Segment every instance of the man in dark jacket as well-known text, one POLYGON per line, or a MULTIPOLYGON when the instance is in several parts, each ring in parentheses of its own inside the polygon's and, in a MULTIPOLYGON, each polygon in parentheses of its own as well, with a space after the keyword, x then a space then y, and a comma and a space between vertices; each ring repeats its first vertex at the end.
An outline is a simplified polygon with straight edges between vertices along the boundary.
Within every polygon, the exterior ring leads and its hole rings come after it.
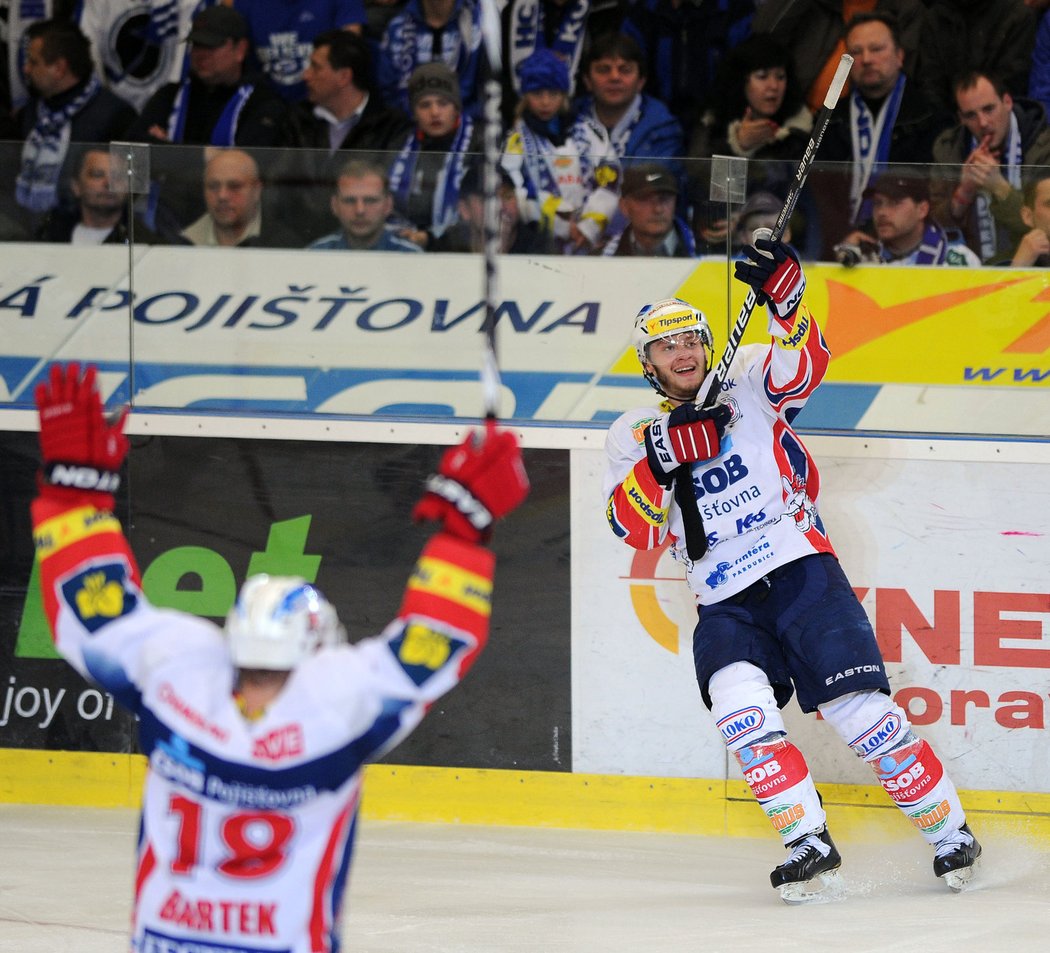
POLYGON ((26 31, 28 42, 24 72, 32 96, 16 118, 24 142, 15 190, 17 204, 31 213, 45 213, 60 205, 73 208, 72 196, 60 191, 60 184, 69 180, 69 146, 72 142, 105 143, 121 136, 137 114, 132 106, 103 87, 94 72, 88 40, 74 23, 54 19, 35 22, 26 31))
POLYGON ((854 16, 846 27, 846 50, 855 58, 851 72, 852 92, 840 101, 830 121, 820 149, 820 161, 850 163, 845 173, 817 176, 824 220, 822 234, 834 244, 855 228, 870 228, 870 200, 864 198, 864 192, 887 163, 930 164, 933 144, 938 133, 952 124, 952 117, 931 104, 903 70, 904 54, 893 15, 876 11, 854 16))
POLYGON ((931 187, 933 213, 942 224, 962 230, 967 242, 986 263, 1007 257, 1029 229, 1022 217, 1022 167, 1050 165, 1050 131, 1042 105, 1036 101, 1012 96, 998 77, 975 71, 960 76, 953 86, 960 124, 941 133, 933 147, 934 162, 950 167, 955 175, 935 177, 931 187))
POLYGON ((759 6, 752 23, 752 32, 772 34, 792 52, 797 77, 812 111, 819 109, 845 46, 843 36, 844 26, 853 13, 875 11, 889 13, 896 18, 899 43, 905 52, 904 71, 912 77, 917 59, 918 37, 922 22, 923 0, 868 0, 867 4, 845 0, 768 0, 759 6))
POLYGON ((281 204, 301 234, 305 244, 328 229, 330 222, 329 203, 332 183, 348 157, 347 150, 381 153, 399 149, 411 127, 410 118, 384 104, 372 88, 370 55, 365 39, 344 30, 335 30, 318 35, 304 77, 309 102, 296 104, 288 115, 278 144, 293 148, 285 150, 275 177, 281 188, 281 204))
POLYGON ((125 244, 133 237, 135 243, 154 244, 160 239, 142 223, 136 220, 133 236, 127 226, 127 192, 115 166, 115 160, 107 147, 88 146, 77 150, 70 188, 76 202, 76 211, 55 208, 48 216, 37 236, 42 241, 78 245, 125 244))
POLYGON ((244 65, 249 49, 246 22, 239 12, 227 7, 216 6, 205 9, 195 17, 188 37, 190 69, 185 81, 163 85, 148 101, 127 134, 129 141, 249 147, 275 146, 286 109, 284 101, 271 90, 263 77, 246 75, 244 65))

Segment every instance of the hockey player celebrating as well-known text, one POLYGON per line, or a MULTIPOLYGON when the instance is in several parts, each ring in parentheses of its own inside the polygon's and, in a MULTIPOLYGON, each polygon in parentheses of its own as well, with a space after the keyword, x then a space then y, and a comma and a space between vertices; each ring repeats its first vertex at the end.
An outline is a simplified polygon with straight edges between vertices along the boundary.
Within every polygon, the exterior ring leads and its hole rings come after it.
POLYGON ((790 424, 824 376, 831 355, 803 299, 806 277, 791 247, 758 235, 734 270, 767 308, 772 343, 741 346, 717 404, 702 407, 711 384, 712 334, 704 315, 680 298, 644 306, 636 318, 633 339, 645 376, 663 400, 621 415, 607 432, 605 492, 609 525, 627 544, 639 549, 655 549, 670 535, 674 557, 683 563, 700 615, 693 638, 696 675, 703 698, 752 791, 788 850, 787 858, 769 877, 788 903, 816 900, 833 882, 841 858, 827 828, 825 812, 802 752, 789 741, 780 711, 795 692, 803 712, 818 712, 872 769, 884 788, 934 849, 934 873, 957 891, 970 879, 981 848, 968 827, 956 789, 930 745, 913 734, 906 712, 893 702, 875 635, 837 560, 817 508, 819 477, 813 460, 790 424), (748 501, 745 509, 718 504, 726 495, 748 501))
POLYGON ((140 748, 148 759, 135 880, 133 949, 301 953, 339 949, 339 911, 350 864, 364 764, 388 751, 416 727, 431 704, 458 683, 486 643, 495 555, 483 546, 494 520, 519 506, 529 489, 516 439, 493 425, 446 452, 413 516, 441 524, 422 551, 396 617, 381 634, 349 645, 332 605, 302 578, 253 576, 245 582, 223 630, 203 618, 151 606, 142 592, 139 571, 112 508, 127 444, 122 424, 103 417, 94 368, 53 366, 49 380, 37 389, 43 462, 33 516, 45 609, 59 650, 78 672, 112 694, 138 716, 140 748))

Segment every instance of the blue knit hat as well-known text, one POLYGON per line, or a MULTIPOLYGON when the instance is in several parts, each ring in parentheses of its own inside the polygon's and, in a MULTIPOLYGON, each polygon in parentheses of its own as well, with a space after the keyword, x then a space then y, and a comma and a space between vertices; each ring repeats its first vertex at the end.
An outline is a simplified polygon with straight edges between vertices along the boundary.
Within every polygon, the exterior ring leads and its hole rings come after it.
POLYGON ((551 89, 565 93, 569 93, 570 87, 569 73, 566 63, 549 49, 540 47, 518 65, 518 70, 521 92, 525 93, 551 89))

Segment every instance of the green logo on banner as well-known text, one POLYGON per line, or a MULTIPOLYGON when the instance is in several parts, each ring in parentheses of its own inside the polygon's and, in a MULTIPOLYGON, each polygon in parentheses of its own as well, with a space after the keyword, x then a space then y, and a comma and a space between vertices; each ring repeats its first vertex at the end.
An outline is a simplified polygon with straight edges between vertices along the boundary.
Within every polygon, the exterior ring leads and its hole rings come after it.
MULTIPOLYGON (((220 553, 204 547, 180 546, 161 553, 143 570, 142 579, 144 593, 153 605, 214 618, 224 617, 235 600, 238 582, 230 565, 220 553), (183 583, 197 583, 191 588, 183 583)), ((300 576, 315 583, 322 556, 306 554, 305 548, 312 515, 272 523, 264 552, 253 552, 249 562, 248 575, 263 573, 300 576)), ((43 606, 39 580, 39 564, 34 560, 14 655, 20 658, 56 659, 60 657, 53 645, 43 606)))

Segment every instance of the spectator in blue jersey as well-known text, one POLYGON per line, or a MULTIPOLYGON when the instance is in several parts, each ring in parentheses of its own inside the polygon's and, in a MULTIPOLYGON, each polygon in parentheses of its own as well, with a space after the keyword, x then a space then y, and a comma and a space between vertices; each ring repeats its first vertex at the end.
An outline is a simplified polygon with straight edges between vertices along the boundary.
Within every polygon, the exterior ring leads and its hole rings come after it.
POLYGON ((620 206, 627 224, 625 228, 607 242, 600 253, 605 256, 642 256, 687 258, 696 256, 696 246, 692 232, 687 223, 676 214, 679 190, 679 183, 669 168, 658 163, 640 163, 629 166, 624 172, 621 191, 620 206))
POLYGON ((419 246, 399 236, 388 223, 393 207, 393 199, 390 193, 384 167, 366 160, 356 159, 348 162, 337 177, 330 207, 340 226, 339 230, 316 240, 307 247, 312 250, 333 250, 422 252, 419 246))
POLYGON ((411 111, 409 81, 418 66, 434 62, 445 63, 458 78, 461 112, 474 115, 478 110, 480 90, 479 72, 482 54, 481 0, 409 0, 404 8, 390 20, 384 32, 376 59, 376 74, 379 91, 386 103, 407 112, 411 111))
POLYGON ((401 235, 426 249, 456 222, 460 188, 470 162, 470 156, 482 150, 482 131, 480 125, 461 111, 460 87, 456 76, 445 63, 431 62, 417 67, 409 81, 409 96, 415 125, 392 164, 390 175, 390 188, 394 198, 396 211, 405 224, 401 235))
POLYGON ((333 29, 343 29, 358 33, 362 32, 365 19, 364 0, 220 0, 224 5, 234 7, 247 21, 253 50, 259 66, 279 94, 287 101, 296 102, 306 99, 307 89, 303 77, 318 35, 333 29))
POLYGON ((128 140, 224 146, 268 147, 275 144, 287 108, 283 100, 274 93, 261 75, 246 73, 245 64, 249 49, 247 23, 237 11, 224 6, 207 7, 197 15, 186 39, 189 49, 189 73, 181 82, 167 84, 152 95, 127 133, 128 140))
POLYGON ((662 101, 643 92, 646 82, 646 67, 640 48, 635 40, 625 34, 607 34, 595 40, 589 52, 583 78, 588 93, 577 101, 577 115, 589 124, 579 131, 591 155, 606 155, 609 144, 618 158, 671 160, 684 155, 683 128, 662 101))
POLYGON ((71 194, 62 190, 69 177, 69 147, 71 143, 106 143, 122 135, 137 114, 131 105, 103 87, 93 68, 88 40, 74 22, 52 19, 33 23, 26 32, 28 43, 24 72, 32 96, 15 120, 24 143, 15 188, 16 202, 30 213, 46 213, 60 205, 68 209, 73 207, 71 194))
POLYGON ((718 3, 697 3, 690 0, 638 0, 630 6, 621 30, 634 37, 642 49, 645 58, 649 92, 664 101, 683 125, 688 141, 715 87, 719 66, 729 51, 747 37, 757 4, 754 0, 724 0, 718 3))

